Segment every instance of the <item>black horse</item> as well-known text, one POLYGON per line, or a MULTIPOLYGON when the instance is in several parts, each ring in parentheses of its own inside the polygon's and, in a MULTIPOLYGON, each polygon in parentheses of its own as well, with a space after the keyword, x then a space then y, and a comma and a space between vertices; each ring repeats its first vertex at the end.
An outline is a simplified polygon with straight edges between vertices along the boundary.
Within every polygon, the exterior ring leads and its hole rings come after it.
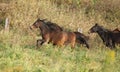
POLYGON ((117 33, 104 28, 96 23, 89 31, 89 33, 98 33, 98 34, 101 38, 103 42, 106 46, 112 48, 110 49, 115 48, 115 43, 116 43, 120 42, 120 33, 117 32, 117 33))

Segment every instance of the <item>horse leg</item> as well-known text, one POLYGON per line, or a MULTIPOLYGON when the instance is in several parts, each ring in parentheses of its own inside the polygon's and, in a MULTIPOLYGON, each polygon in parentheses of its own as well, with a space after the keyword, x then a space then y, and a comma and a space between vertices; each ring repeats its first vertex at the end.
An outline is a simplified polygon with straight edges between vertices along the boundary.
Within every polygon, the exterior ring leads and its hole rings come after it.
POLYGON ((49 42, 48 38, 47 40, 43 40, 41 44, 41 45, 45 44, 44 45, 48 43, 49 42))
POLYGON ((72 42, 71 44, 71 48, 74 49, 75 45, 75 42, 72 42))
POLYGON ((71 42, 71 48, 74 49, 76 40, 76 37, 74 36, 71 42))
POLYGON ((105 45, 111 49, 113 48, 113 46, 111 42, 105 42, 105 45))
POLYGON ((48 42, 48 40, 42 39, 38 39, 37 42, 36 46, 39 47, 39 45, 42 45, 48 42))
POLYGON ((109 39, 108 44, 110 48, 111 49, 115 48, 115 42, 111 39, 109 39))
POLYGON ((113 46, 114 49, 115 47, 115 42, 112 42, 113 46))
POLYGON ((116 42, 112 41, 112 48, 111 49, 115 48, 115 43, 116 42))
POLYGON ((84 43, 89 50, 89 46, 86 40, 84 43))
POLYGON ((115 48, 115 42, 112 40, 110 39, 106 41, 105 44, 107 47, 111 47, 109 48, 111 49, 115 48))
POLYGON ((44 42, 44 40, 42 39, 38 39, 37 42, 36 46, 38 47, 38 46, 43 44, 44 42))
POLYGON ((38 39, 36 43, 37 48, 40 46, 38 45, 42 45, 44 41, 43 39, 38 39))
POLYGON ((115 42, 111 37, 107 39, 109 40, 108 41, 110 49, 116 48, 115 47, 115 42))
POLYGON ((104 42, 104 43, 107 47, 111 47, 110 46, 109 42, 104 42))
POLYGON ((49 34, 47 34, 41 38, 43 38, 43 43, 41 43, 41 45, 46 44, 50 42, 50 38, 49 34))

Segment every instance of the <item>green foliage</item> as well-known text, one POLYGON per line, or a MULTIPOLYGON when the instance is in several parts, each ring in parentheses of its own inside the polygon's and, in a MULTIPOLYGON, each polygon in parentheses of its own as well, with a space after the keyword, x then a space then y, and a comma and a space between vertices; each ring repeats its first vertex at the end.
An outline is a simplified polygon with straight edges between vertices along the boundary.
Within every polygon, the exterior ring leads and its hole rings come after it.
MULTIPOLYGON (((90 50, 87 50, 86 47, 78 45, 76 45, 75 49, 72 51, 69 45, 67 46, 60 47, 56 46, 54 46, 51 44, 44 45, 38 49, 37 50, 33 42, 34 39, 29 39, 29 37, 31 38, 31 36, 27 35, 28 40, 27 38, 26 40, 26 35, 20 35, 20 33, 17 33, 15 34, 11 32, 12 33, 4 34, 0 35, 0 39, 4 39, 0 41, 0 71, 3 72, 11 72, 15 71, 20 72, 30 72, 28 71, 37 72, 62 72, 91 72, 89 71, 96 72, 104 72, 108 71, 110 72, 117 71, 115 72, 119 71, 119 61, 120 57, 119 55, 120 51, 112 51, 108 49, 105 49, 105 47, 101 48, 100 47, 100 46, 96 48, 90 48, 90 50), (19 41, 15 42, 13 41, 16 41, 16 36, 19 37, 19 41), (28 42, 29 40, 29 43, 24 43, 27 42, 28 42), (10 38, 11 36, 12 38, 12 39, 10 38), (11 42, 12 40, 12 44, 11 42), (24 40, 25 42, 23 42, 24 40), (31 41, 32 43, 31 45, 31 41)), ((102 45, 104 44, 100 44, 98 45, 102 45)))

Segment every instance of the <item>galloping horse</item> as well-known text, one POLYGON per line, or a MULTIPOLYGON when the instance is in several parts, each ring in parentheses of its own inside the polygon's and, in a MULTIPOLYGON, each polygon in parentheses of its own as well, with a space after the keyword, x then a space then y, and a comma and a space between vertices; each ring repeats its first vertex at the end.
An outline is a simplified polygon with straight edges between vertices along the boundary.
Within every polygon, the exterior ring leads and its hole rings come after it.
POLYGON ((96 23, 89 31, 91 33, 98 33, 98 34, 101 38, 103 41, 103 42, 106 46, 112 48, 110 49, 115 48, 115 43, 120 43, 120 33, 117 33, 104 28, 96 23))
POLYGON ((55 24, 50 22, 46 22, 43 20, 37 19, 32 26, 30 26, 31 29, 36 28, 40 28, 41 33, 42 35, 42 39, 41 40, 37 40, 37 47, 38 45, 38 41, 41 41, 40 45, 41 43, 41 45, 45 43, 51 42, 55 45, 61 45, 61 46, 65 44, 66 43, 71 43, 71 47, 73 48, 75 44, 76 38, 75 34, 72 32, 68 32, 62 31, 62 30, 59 26, 55 24))

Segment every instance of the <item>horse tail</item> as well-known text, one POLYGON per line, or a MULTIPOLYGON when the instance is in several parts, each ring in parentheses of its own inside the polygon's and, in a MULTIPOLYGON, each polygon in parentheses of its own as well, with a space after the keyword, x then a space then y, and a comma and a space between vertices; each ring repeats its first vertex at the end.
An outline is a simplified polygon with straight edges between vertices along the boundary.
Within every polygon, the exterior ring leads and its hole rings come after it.
POLYGON ((84 43, 89 50, 89 45, 85 39, 81 37, 77 38, 77 40, 79 40, 83 45, 84 43))
POLYGON ((88 45, 87 41, 89 38, 89 36, 87 40, 86 37, 82 36, 80 36, 82 35, 77 32, 74 32, 76 36, 76 42, 81 44, 85 44, 88 49, 89 49, 89 43, 88 45))

